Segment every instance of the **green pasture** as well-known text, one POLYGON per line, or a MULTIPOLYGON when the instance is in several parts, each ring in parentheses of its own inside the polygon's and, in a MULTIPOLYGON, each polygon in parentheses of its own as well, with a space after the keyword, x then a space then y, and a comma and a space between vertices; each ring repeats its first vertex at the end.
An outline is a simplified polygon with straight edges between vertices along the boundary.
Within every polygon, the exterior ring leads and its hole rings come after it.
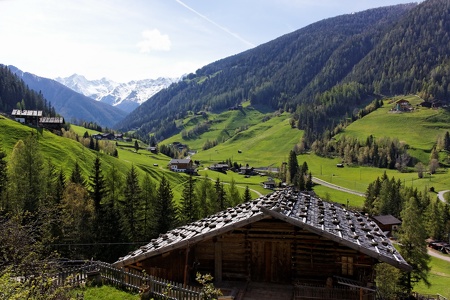
MULTIPOLYGON (((429 288, 422 282, 418 283, 414 288, 414 291, 424 295, 433 295, 440 294, 450 300, 450 262, 438 258, 432 257, 429 266, 432 268, 428 276, 428 281, 432 284, 429 288)), ((450 257, 449 255, 446 256, 450 257)))
MULTIPOLYGON (((334 184, 361 192, 366 192, 368 185, 386 172, 389 178, 395 177, 396 180, 400 179, 405 186, 416 188, 420 191, 434 187, 436 191, 445 190, 450 189, 450 175, 447 169, 440 169, 437 174, 430 175, 425 173, 424 178, 420 179, 418 177, 417 172, 405 173, 401 173, 396 170, 383 169, 371 167, 357 167, 346 166, 339 168, 335 165, 341 161, 336 158, 333 159, 321 157, 313 154, 298 155, 299 165, 306 161, 313 176, 334 184)), ((330 191, 330 194, 335 194, 330 191)), ((433 193, 431 195, 437 195, 433 193)))
POLYGON ((325 200, 342 204, 347 205, 347 202, 349 207, 357 208, 361 208, 363 206, 365 198, 360 196, 333 189, 320 185, 315 185, 313 189, 317 196, 325 200))
POLYGON ((292 129, 290 125, 288 116, 282 115, 250 127, 245 131, 240 132, 222 144, 210 149, 203 151, 199 151, 197 154, 193 155, 193 159, 210 164, 226 160, 230 158, 234 162, 244 165, 248 164, 253 167, 279 167, 282 163, 287 160, 290 150, 292 150, 295 144, 301 140, 302 132, 296 129, 292 129))
MULTIPOLYGON (((389 110, 395 105, 386 100, 384 102, 384 106, 351 124, 340 134, 336 138, 342 135, 347 135, 355 137, 364 142, 369 135, 373 135, 376 138, 385 137, 396 138, 408 144, 413 150, 416 149, 429 154, 437 140, 438 136, 443 136, 445 132, 450 130, 450 115, 449 111, 442 109, 437 109, 423 108, 416 105, 419 100, 416 96, 408 96, 403 99, 409 100, 415 109, 411 112, 405 113, 393 113, 389 110)), ((423 153, 414 152, 421 159, 426 157, 420 157, 423 153)), ((428 162, 429 156, 425 162, 424 163, 428 162)))

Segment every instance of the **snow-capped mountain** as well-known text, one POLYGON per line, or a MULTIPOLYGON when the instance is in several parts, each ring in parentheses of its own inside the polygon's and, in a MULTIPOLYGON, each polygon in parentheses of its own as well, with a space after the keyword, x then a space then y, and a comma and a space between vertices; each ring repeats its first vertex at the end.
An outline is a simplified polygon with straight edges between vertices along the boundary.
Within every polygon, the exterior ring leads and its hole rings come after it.
POLYGON ((93 99, 99 101, 115 106, 127 112, 131 112, 137 107, 162 89, 167 87, 171 84, 180 80, 180 78, 166 78, 150 79, 131 81, 127 83, 118 83, 108 79, 104 78, 97 80, 88 80, 82 75, 74 74, 65 78, 58 77, 55 80, 75 91, 93 99))

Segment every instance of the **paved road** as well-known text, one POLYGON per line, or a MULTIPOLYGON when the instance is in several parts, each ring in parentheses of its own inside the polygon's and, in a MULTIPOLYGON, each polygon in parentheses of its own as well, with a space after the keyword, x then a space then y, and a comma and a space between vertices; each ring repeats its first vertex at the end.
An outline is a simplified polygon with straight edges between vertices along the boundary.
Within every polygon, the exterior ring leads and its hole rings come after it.
POLYGON ((427 253, 431 256, 444 260, 448 262, 450 262, 450 256, 448 255, 443 254, 440 252, 439 251, 428 248, 427 251, 427 253))
POLYGON ((312 180, 314 183, 322 185, 333 189, 352 194, 363 197, 365 197, 365 193, 362 193, 358 191, 353 190, 330 183, 318 178, 314 177, 313 176, 312 180))

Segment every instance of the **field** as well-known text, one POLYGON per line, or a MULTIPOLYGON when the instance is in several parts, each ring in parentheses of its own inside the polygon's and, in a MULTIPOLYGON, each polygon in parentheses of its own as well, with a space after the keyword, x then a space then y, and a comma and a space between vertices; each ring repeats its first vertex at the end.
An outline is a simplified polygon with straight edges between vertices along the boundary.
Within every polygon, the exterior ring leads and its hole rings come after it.
POLYGON ((430 264, 431 270, 429 274, 428 279, 432 284, 430 287, 426 287, 424 283, 419 283, 413 290, 424 295, 428 294, 433 295, 440 294, 450 300, 450 284, 449 286, 450 278, 450 262, 438 258, 432 257, 429 266, 430 264))

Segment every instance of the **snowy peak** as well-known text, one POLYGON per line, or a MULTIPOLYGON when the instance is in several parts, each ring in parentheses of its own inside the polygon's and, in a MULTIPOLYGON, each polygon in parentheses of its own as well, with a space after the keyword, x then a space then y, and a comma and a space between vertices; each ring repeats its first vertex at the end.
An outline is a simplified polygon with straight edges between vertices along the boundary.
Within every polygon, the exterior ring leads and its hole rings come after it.
POLYGON ((162 89, 167 87, 171 84, 180 80, 177 78, 165 78, 138 80, 134 80, 127 83, 118 83, 109 79, 105 78, 97 80, 88 80, 82 75, 74 74, 65 78, 58 77, 55 80, 75 91, 91 98, 120 108, 125 111, 130 112, 162 89))

